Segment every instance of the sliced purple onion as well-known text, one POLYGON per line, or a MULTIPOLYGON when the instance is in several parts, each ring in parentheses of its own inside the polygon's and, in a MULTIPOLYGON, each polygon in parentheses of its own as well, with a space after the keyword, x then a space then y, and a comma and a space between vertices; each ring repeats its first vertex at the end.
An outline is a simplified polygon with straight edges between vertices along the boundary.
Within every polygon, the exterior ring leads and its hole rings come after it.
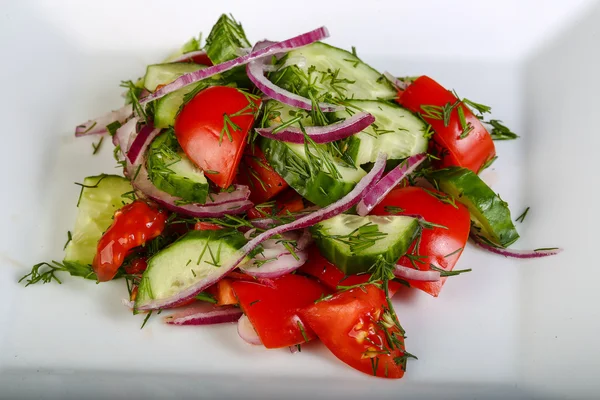
MULTIPOLYGON (((267 96, 273 99, 290 106, 307 110, 312 110, 312 104, 311 100, 296 94, 290 92, 272 83, 265 75, 268 66, 269 58, 265 58, 257 59, 247 64, 246 71, 249 78, 256 87, 267 96)), ((344 109, 342 107, 326 103, 319 103, 319 108, 324 112, 334 112, 344 109)))
POLYGON ((296 251, 294 255, 288 252, 278 254, 273 257, 260 254, 258 255, 246 265, 239 267, 243 272, 251 276, 258 278, 263 278, 274 279, 290 273, 294 271, 306 263, 308 259, 308 253, 303 251, 296 251), (265 261, 259 267, 256 263, 256 260, 265 261))
POLYGON ((188 306, 169 315, 164 318, 164 323, 175 325, 210 325, 215 324, 236 322, 243 314, 239 308, 235 307, 227 307, 225 306, 219 307, 204 303, 200 302, 188 306))
POLYGON ((112 137, 112 141, 115 146, 120 146, 121 153, 123 156, 123 160, 127 153, 128 149, 127 145, 132 137, 136 136, 136 130, 139 119, 137 118, 132 118, 127 122, 117 129, 114 136, 112 137))
POLYGON ((244 314, 238 319, 237 330, 238 334, 244 341, 252 345, 261 345, 262 342, 256 331, 247 316, 244 314))
POLYGON ((279 235, 287 232, 306 228, 316 224, 326 219, 331 218, 346 211, 359 202, 361 198, 372 189, 383 173, 387 157, 386 153, 380 153, 371 171, 360 180, 353 190, 341 199, 317 211, 299 218, 291 223, 281 225, 262 233, 247 243, 222 264, 217 275, 213 275, 186 288, 174 295, 165 299, 151 300, 145 304, 136 306, 138 310, 147 310, 173 307, 173 305, 184 303, 206 288, 220 280, 246 260, 248 254, 263 242, 275 235, 279 235))
POLYGON ((385 78, 389 80, 397 89, 404 90, 409 86, 409 83, 403 81, 397 78, 390 73, 386 71, 383 74, 385 78))
POLYGON ((375 186, 373 190, 366 194, 366 195, 357 206, 357 213, 361 216, 365 216, 378 204, 384 199, 387 194, 418 167, 425 159, 425 154, 421 153, 410 157, 404 162, 384 176, 375 186))
MULTIPOLYGON (((327 126, 316 126, 303 128, 307 135, 317 144, 327 143, 343 139, 353 135, 363 130, 375 122, 375 117, 365 112, 359 112, 344 120, 327 126)), ((304 133, 298 128, 289 126, 276 133, 272 132, 278 128, 275 126, 268 128, 259 128, 254 130, 259 134, 264 137, 285 142, 302 144, 305 140, 304 133)))
POLYGON ((75 136, 79 137, 82 136, 94 134, 104 134, 108 133, 107 126, 114 122, 118 122, 122 124, 133 114, 133 109, 131 103, 117 110, 109 112, 93 120, 90 120, 76 127, 75 132, 75 136))
POLYGON ((136 164, 139 158, 144 155, 148 146, 152 141, 155 137, 159 135, 161 130, 156 128, 150 123, 142 126, 138 134, 132 139, 130 144, 127 149, 127 157, 132 164, 136 164))
POLYGON ((162 87, 151 94, 141 99, 139 103, 144 104, 162 97, 167 94, 193 83, 224 72, 232 69, 238 66, 244 65, 256 59, 286 52, 315 42, 330 36, 326 27, 322 27, 284 41, 273 44, 226 62, 197 71, 182 75, 174 81, 162 87))
POLYGON ((538 258, 552 256, 558 254, 564 250, 560 248, 549 248, 529 250, 525 250, 507 249, 493 246, 487 243, 480 238, 476 234, 471 234, 471 237, 475 243, 480 247, 487 251, 507 257, 523 259, 538 258))
POLYGON ((313 241, 313 237, 308 228, 304 228, 302 235, 298 238, 297 243, 297 249, 301 251, 307 249, 313 241))
POLYGON ((299 345, 295 345, 293 346, 289 346, 289 350, 291 354, 294 354, 300 352, 299 347, 299 345))
POLYGON ((407 280, 421 281, 426 282, 432 282, 439 281, 441 276, 440 272, 431 270, 432 271, 424 271, 413 268, 408 267, 397 264, 394 270, 394 275, 399 278, 407 280))

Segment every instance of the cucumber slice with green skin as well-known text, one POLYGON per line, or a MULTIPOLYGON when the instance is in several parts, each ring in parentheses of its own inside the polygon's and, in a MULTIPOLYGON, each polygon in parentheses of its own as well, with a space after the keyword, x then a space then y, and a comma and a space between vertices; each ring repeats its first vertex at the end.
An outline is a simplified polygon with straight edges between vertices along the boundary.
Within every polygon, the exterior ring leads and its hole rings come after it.
POLYGON ((441 190, 466 206, 470 213, 472 224, 477 233, 492 244, 497 246, 506 247, 515 242, 520 237, 512 221, 508 204, 504 201, 474 173, 467 168, 451 167, 433 172, 428 175, 441 190))
POLYGON ((227 272, 226 268, 221 268, 236 251, 240 249, 247 241, 242 233, 231 229, 223 229, 214 231, 191 231, 158 253, 148 260, 148 266, 141 279, 136 300, 136 307, 142 306, 150 301, 170 298, 201 281, 214 282, 227 272))
POLYGON ((418 221, 414 218, 403 216, 370 216, 362 217, 354 215, 341 214, 309 228, 322 255, 348 275, 367 272, 377 262, 380 257, 391 263, 396 263, 401 256, 405 254, 417 234, 419 227, 418 221), (370 234, 362 229, 375 229, 370 234))
POLYGON ((231 60, 240 56, 240 50, 252 47, 240 23, 228 15, 222 14, 211 30, 206 40, 205 48, 208 56, 215 65, 231 60))
POLYGON ((205 203, 209 190, 209 185, 203 172, 192 163, 183 152, 172 129, 162 134, 155 139, 149 147, 147 159, 147 166, 149 177, 153 184, 158 188, 185 201, 202 204, 205 203))
POLYGON ((91 265, 97 250, 97 245, 102 235, 112 224, 114 213, 125 205, 131 203, 131 199, 121 195, 133 190, 129 180, 120 176, 112 175, 101 175, 84 178, 80 199, 78 205, 78 212, 74 228, 71 235, 71 239, 65 248, 65 255, 63 263, 72 275, 87 277, 92 279, 96 278, 91 269, 91 265))
POLYGON ((144 86, 149 92, 154 92, 159 85, 165 85, 172 82, 180 76, 184 74, 197 71, 206 68, 206 66, 192 63, 168 63, 166 64, 157 64, 149 65, 146 70, 146 73, 143 79, 144 81, 144 86))
MULTIPOLYGON (((387 152, 389 160, 398 160, 427 151, 428 139, 424 136, 428 126, 408 110, 388 102, 364 100, 352 100, 347 102, 352 111, 364 111, 373 115, 377 119, 372 125, 349 138, 347 154, 354 160, 356 166, 374 162, 377 158, 378 153, 382 151, 387 152)), ((337 119, 348 118, 349 112, 345 110, 333 114, 337 119)))
POLYGON ((339 176, 334 176, 322 167, 318 170, 310 167, 304 145, 288 143, 264 138, 260 138, 260 147, 269 163, 275 170, 292 188, 308 200, 322 207, 326 206, 338 200, 351 191, 366 172, 360 168, 353 169, 343 165, 334 159, 328 152, 324 157, 337 169, 339 176))
POLYGON ((172 62, 175 60, 179 59, 183 54, 201 50, 200 38, 197 39, 193 36, 188 42, 184 43, 180 49, 173 53, 162 62, 167 63, 172 62))
MULTIPOLYGON (((231 16, 223 14, 215 24, 211 30, 206 40, 205 49, 209 58, 215 65, 240 57, 243 53, 244 49, 250 49, 252 45, 247 38, 242 26, 231 16)), ((234 82, 240 87, 246 88, 251 86, 251 82, 247 76, 245 66, 239 66, 223 73, 223 79, 229 82, 234 82)))
MULTIPOLYGON (((168 94, 155 102, 154 125, 157 128, 163 129, 174 126, 176 117, 183 104, 188 93, 198 93, 204 89, 213 86, 225 85, 224 81, 217 75, 205 80, 189 85, 168 94)), ((226 86, 235 86, 233 83, 226 86)))
POLYGON ((391 100, 397 96, 397 92, 389 82, 377 71, 362 61, 356 56, 350 52, 321 42, 316 42, 309 45, 291 51, 277 63, 282 66, 287 60, 304 58, 306 62, 301 66, 293 65, 271 74, 270 78, 272 82, 289 91, 308 97, 310 87, 316 90, 318 96, 328 94, 336 98, 375 99, 391 100), (310 75, 309 70, 315 70, 310 75), (309 84, 309 74, 311 79, 309 84))

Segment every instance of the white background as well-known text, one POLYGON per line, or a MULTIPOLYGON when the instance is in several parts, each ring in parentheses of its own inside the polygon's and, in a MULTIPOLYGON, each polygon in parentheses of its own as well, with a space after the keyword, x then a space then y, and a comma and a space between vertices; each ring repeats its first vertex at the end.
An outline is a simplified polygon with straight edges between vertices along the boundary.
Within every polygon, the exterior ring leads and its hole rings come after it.
POLYGON ((210 3, 197 1, 3 2, 0 11, 1 84, 0 117, 4 129, 0 168, 3 186, 0 201, 0 398, 110 398, 219 397, 226 398, 317 397, 464 398, 594 398, 600 387, 597 377, 600 372, 600 318, 597 280, 598 214, 596 156, 599 147, 600 87, 600 6, 594 1, 376 1, 356 3, 341 1, 243 1, 210 3), (120 305, 126 292, 123 281, 100 285, 66 277, 62 286, 52 284, 25 289, 15 281, 38 261, 63 258, 61 249, 74 222, 78 189, 73 183, 88 175, 114 171, 108 142, 99 156, 91 157, 91 140, 72 138, 73 126, 121 104, 119 81, 142 76, 145 64, 155 62, 202 29, 206 34, 221 12, 232 12, 243 24, 250 39, 284 39, 325 24, 333 35, 327 42, 344 47, 357 46, 359 56, 377 68, 401 75, 428 74, 465 96, 494 106, 494 115, 522 135, 519 141, 497 144, 500 159, 483 177, 510 203, 515 217, 527 206, 532 207, 524 224, 516 224, 522 236, 515 248, 562 246, 567 250, 556 258, 516 262, 468 248, 458 266, 473 269, 472 273, 449 280, 438 300, 419 292, 403 292, 395 299, 397 311, 408 334, 407 347, 420 359, 410 363, 403 381, 376 380, 346 367, 316 343, 299 354, 249 347, 238 338, 233 325, 202 328, 166 327, 157 318, 140 332, 141 321, 120 305))

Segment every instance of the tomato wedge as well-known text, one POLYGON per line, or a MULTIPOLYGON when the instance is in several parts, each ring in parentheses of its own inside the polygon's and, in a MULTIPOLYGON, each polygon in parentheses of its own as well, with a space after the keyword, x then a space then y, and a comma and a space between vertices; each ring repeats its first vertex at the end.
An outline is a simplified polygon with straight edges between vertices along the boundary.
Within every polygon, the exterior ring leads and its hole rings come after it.
POLYGON ((439 167, 458 166, 468 168, 477 174, 487 161, 495 157, 495 148, 492 138, 480 121, 463 102, 457 103, 457 97, 438 83, 427 76, 421 76, 399 94, 398 101, 401 105, 422 116, 432 127, 435 133, 432 138, 432 151, 441 157, 439 167), (449 118, 444 122, 442 108, 450 109, 449 118), (459 115, 459 108, 464 116, 464 124, 461 124, 461 119, 459 115), (462 133, 468 131, 468 125, 472 128, 469 133, 462 133))
POLYGON ((200 168, 205 172, 207 178, 222 188, 227 188, 232 184, 245 146, 248 133, 253 126, 255 117, 261 103, 260 99, 232 87, 214 86, 202 91, 183 107, 176 120, 174 125, 176 137, 186 155, 200 168))
POLYGON ((247 147, 243 154, 236 180, 239 183, 249 186, 251 190, 250 200, 256 204, 260 204, 269 200, 287 188, 289 187, 285 181, 272 167, 265 158, 264 154, 257 145, 252 145, 247 147))
POLYGON ((339 359, 359 371, 380 377, 393 378, 399 379, 403 376, 408 355, 405 351, 404 344, 404 333, 393 322, 383 290, 371 284, 341 292, 329 299, 318 302, 302 310, 301 314, 312 329, 329 350, 339 359))
MULTIPOLYGON (((316 246, 312 246, 307 250, 309 253, 308 260, 303 266, 299 268, 299 272, 309 275, 317 279, 324 285, 333 291, 337 291, 339 286, 350 286, 365 283, 370 279, 371 274, 351 275, 346 276, 340 269, 323 257, 316 246)), ((402 285, 394 281, 389 281, 389 293, 390 297, 394 295, 402 285)))
POLYGON ((92 263, 92 267, 100 282, 108 281, 113 279, 129 251, 160 235, 164 229, 168 213, 151 206, 141 200, 137 200, 125 206, 115 212, 113 222, 106 232, 101 237, 97 245, 97 251, 92 263))
MULTIPOLYGON (((372 211, 371 215, 393 215, 400 209, 403 213, 420 215, 429 222, 448 227, 445 229, 436 227, 432 229, 423 229, 419 246, 418 254, 421 258, 413 258, 414 264, 421 270, 430 270, 431 264, 446 271, 452 271, 462 252, 469 236, 470 224, 469 212, 465 206, 457 202, 453 202, 448 196, 435 190, 418 187, 406 187, 392 190, 372 211), (448 199, 444 202, 440 199, 448 199)), ((435 297, 439 295, 446 278, 442 278, 439 282, 431 282, 409 281, 411 287, 419 288, 435 297)), ((412 266, 411 260, 404 256, 398 261, 405 266, 412 266)), ((406 254, 414 253, 415 244, 414 243, 406 254)))
POLYGON ((274 207, 264 205, 251 208, 247 212, 249 219, 255 219, 268 217, 274 214, 277 215, 285 215, 303 210, 304 208, 304 202, 302 196, 301 196, 291 188, 284 191, 274 198, 275 203, 274 207))
POLYGON ((317 282, 307 277, 291 274, 273 280, 275 287, 268 287, 258 283, 243 281, 234 281, 232 286, 242 309, 251 322, 265 347, 270 348, 280 348, 304 343, 315 338, 314 332, 308 327, 299 314, 300 309, 307 306, 328 293, 327 289, 317 282))

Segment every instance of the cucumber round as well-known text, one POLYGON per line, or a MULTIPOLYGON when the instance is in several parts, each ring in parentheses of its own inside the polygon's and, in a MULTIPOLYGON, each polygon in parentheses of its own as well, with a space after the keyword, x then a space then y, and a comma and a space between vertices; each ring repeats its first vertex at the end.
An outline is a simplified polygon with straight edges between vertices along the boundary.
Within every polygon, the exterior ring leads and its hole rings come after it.
POLYGON ((147 66, 146 73, 143 79, 144 81, 144 86, 149 92, 154 92, 159 85, 165 85, 173 81, 180 76, 190 72, 194 72, 201 69, 206 68, 206 66, 192 63, 167 63, 165 64, 155 64, 147 66))
POLYGON ((367 272, 381 257, 388 262, 395 263, 408 249, 418 231, 418 222, 415 218, 404 216, 370 216, 362 217, 354 215, 342 214, 324 221, 310 228, 317 246, 324 257, 348 275, 367 272), (370 229, 372 233, 363 232, 363 229, 370 229))
POLYGON ((242 247, 247 241, 242 233, 232 229, 224 229, 212 231, 190 231, 175 242, 157 253, 148 260, 148 266, 141 279, 136 300, 136 308, 153 300, 157 300, 169 298, 203 280, 217 280, 222 275, 228 272, 223 266, 233 254, 242 247))
POLYGON ((377 71, 362 61, 354 54, 345 50, 320 42, 316 42, 309 45, 288 52, 286 56, 279 61, 280 66, 290 59, 299 59, 303 58, 307 61, 301 66, 293 65, 271 74, 270 80, 280 87, 307 97, 310 88, 317 91, 316 96, 328 94, 336 98, 359 99, 394 99, 398 93, 389 82, 377 71), (314 71, 309 75, 309 69, 314 71))
MULTIPOLYGON (((408 110, 390 102, 366 100, 351 100, 346 102, 352 112, 363 111, 372 114, 376 119, 372 125, 352 137, 350 141, 348 153, 357 166, 374 162, 377 158, 378 153, 382 151, 386 152, 389 160, 398 160, 427 151, 428 139, 424 136, 428 125, 408 110)), ((334 113, 335 118, 341 119, 350 117, 348 111, 344 110, 334 113)))
POLYGON ((190 202, 203 204, 206 200, 209 190, 209 186, 206 178, 203 172, 192 163, 182 151, 173 130, 167 130, 155 139, 149 147, 147 159, 147 166, 149 177, 153 184, 158 188, 185 201, 190 202))
POLYGON ((470 213, 472 224, 476 234, 481 236, 495 246, 508 247, 520 237, 513 223, 508 205, 504 200, 482 181, 478 175, 468 169, 459 167, 452 167, 433 172, 429 176, 440 189, 467 207, 470 213))
POLYGON ((291 187, 308 200, 320 206, 326 206, 338 200, 350 192, 366 173, 362 168, 351 168, 343 165, 334 159, 329 153, 325 154, 328 162, 335 166, 340 176, 334 176, 322 168, 317 171, 310 168, 304 145, 288 143, 269 139, 261 138, 260 147, 269 163, 275 170, 291 187))
POLYGON ((84 178, 80 199, 78 205, 78 212, 74 228, 71 235, 71 239, 67 245, 65 251, 64 263, 72 275, 87 276, 91 270, 91 265, 97 250, 97 245, 103 233, 109 228, 113 221, 113 216, 116 211, 131 202, 131 198, 122 196, 126 193, 131 192, 133 189, 128 179, 114 175, 101 175, 84 178), (72 271, 82 271, 76 274, 72 271))

